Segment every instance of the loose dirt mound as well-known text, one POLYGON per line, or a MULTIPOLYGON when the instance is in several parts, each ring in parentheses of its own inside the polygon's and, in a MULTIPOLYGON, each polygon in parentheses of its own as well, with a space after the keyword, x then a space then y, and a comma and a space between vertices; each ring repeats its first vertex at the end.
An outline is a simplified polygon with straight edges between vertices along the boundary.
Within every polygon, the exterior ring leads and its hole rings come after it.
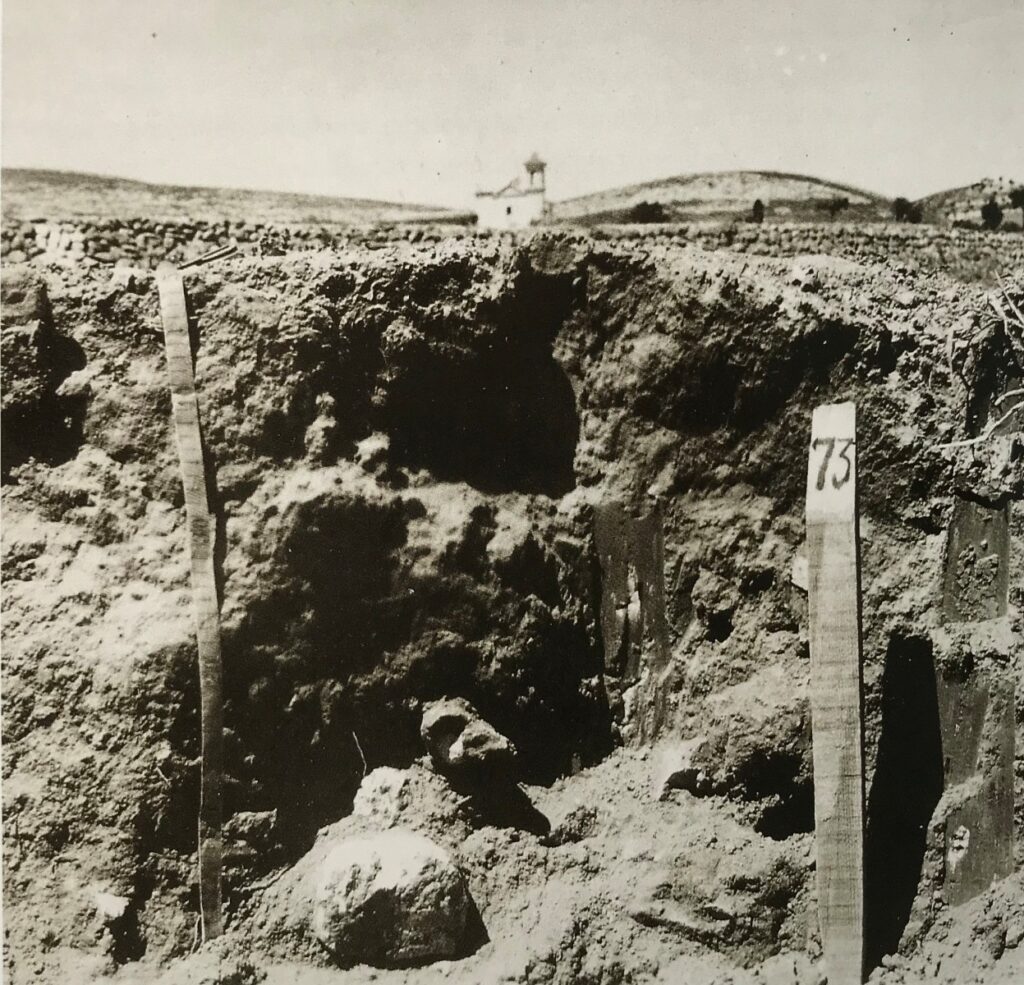
MULTIPOLYGON (((978 291, 944 278, 820 257, 773 261, 661 244, 638 248, 540 235, 516 244, 481 241, 235 261, 189 274, 201 411, 220 526, 228 762, 227 939, 190 957, 196 917, 197 693, 183 516, 155 289, 150 279, 63 267, 4 269, 4 685, 5 911, 10 981, 82 981, 116 972, 118 980, 213 981, 451 981, 588 982, 817 982, 808 744, 806 610, 799 586, 807 431, 814 404, 853 398, 859 410, 868 766, 874 774, 869 822, 878 833, 898 802, 908 803, 918 832, 896 846, 909 862, 887 876, 897 900, 870 943, 903 950, 956 935, 943 922, 940 788, 900 784, 940 754, 933 733, 904 751, 893 703, 917 723, 913 675, 951 667, 1020 672, 1020 509, 1013 517, 1010 613, 966 634, 940 628, 940 583, 954 493, 1001 504, 1024 497, 1024 453, 1013 427, 975 447, 936 448, 975 429, 1021 355, 978 291), (464 960, 417 969, 336 971, 310 943, 296 885, 321 828, 355 832, 371 822, 349 810, 365 771, 384 765, 410 770, 412 797, 402 823, 443 843, 467 873, 484 934, 464 960), (614 503, 633 517, 661 517, 665 667, 637 683, 601 633, 602 568, 593 543, 594 509, 614 503), (441 696, 464 697, 516 747, 525 789, 496 796, 455 789, 420 763, 420 708, 441 696), (659 752, 618 746, 660 728, 661 739, 699 742, 708 784, 658 800, 659 752)), ((985 934, 1004 934, 996 969, 1015 968, 1019 892, 1003 882, 985 900, 985 934)))

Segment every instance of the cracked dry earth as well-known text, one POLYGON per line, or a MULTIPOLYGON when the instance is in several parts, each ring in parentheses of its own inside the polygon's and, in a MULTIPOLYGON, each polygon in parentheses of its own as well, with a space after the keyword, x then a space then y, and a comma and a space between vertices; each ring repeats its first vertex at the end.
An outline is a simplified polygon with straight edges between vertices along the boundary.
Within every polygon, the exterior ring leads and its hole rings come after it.
POLYGON ((1024 892, 1019 834, 1024 793, 1021 668, 1024 448, 1019 414, 973 445, 941 446, 984 432, 1021 376, 1024 346, 978 288, 942 276, 821 256, 776 259, 540 233, 513 241, 471 240, 236 260, 187 272, 200 407, 218 524, 227 725, 225 937, 197 948, 198 691, 184 520, 155 285, 147 272, 22 265, 3 268, 3 660, 4 934, 7 981, 182 983, 686 983, 696 985, 817 985, 824 980, 815 899, 803 496, 811 409, 822 402, 857 401, 867 788, 868 961, 873 983, 1008 983, 1024 979, 1024 892), (393 967, 337 966, 311 933, 310 881, 331 843, 395 826, 420 833, 445 850, 465 877, 476 920, 452 957, 393 967), (419 733, 426 703, 464 697, 516 749, 515 765, 462 785, 434 767, 419 733), (947 823, 988 788, 1017 803, 1013 830, 1000 829, 1012 871, 987 874, 985 856, 969 893, 946 846, 947 823), (997 518, 1006 552, 976 538, 949 559, 949 531, 965 501, 997 518), (963 777, 949 772, 958 748, 946 713, 960 690, 978 696, 975 747, 963 777), (363 810, 380 767, 393 767, 397 794, 363 810), (948 572, 965 610, 950 618, 943 584, 948 572))

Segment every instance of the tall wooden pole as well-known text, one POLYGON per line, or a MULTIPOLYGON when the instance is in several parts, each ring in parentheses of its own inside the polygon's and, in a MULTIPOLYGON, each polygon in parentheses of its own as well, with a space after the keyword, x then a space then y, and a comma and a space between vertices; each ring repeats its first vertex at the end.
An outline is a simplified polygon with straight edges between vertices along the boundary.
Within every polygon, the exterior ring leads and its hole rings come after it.
POLYGON ((172 264, 164 262, 157 271, 173 417, 179 455, 189 533, 191 580, 198 650, 201 705, 201 782, 198 855, 201 925, 203 940, 219 936, 223 930, 221 887, 222 847, 223 730, 222 666, 218 599, 214 563, 215 526, 209 510, 197 397, 194 384, 185 292, 181 272, 172 264))
POLYGON ((863 978, 864 950, 864 796, 861 697, 861 649, 859 555, 857 521, 855 405, 847 403, 817 407, 813 413, 806 502, 809 620, 818 908, 826 970, 830 985, 860 985, 863 978))

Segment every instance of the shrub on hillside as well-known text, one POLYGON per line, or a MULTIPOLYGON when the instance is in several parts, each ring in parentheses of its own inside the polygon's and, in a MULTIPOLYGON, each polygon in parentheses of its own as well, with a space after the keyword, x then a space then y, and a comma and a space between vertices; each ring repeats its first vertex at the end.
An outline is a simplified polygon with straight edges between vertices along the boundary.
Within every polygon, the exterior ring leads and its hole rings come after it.
POLYGON ((633 206, 628 212, 628 221, 639 223, 658 223, 668 221, 668 216, 662 203, 642 201, 633 206))
POLYGON ((989 201, 981 207, 981 216, 983 227, 991 231, 997 230, 1003 220, 1003 211, 997 202, 994 194, 990 196, 989 201))
POLYGON ((891 206, 891 211, 894 218, 898 221, 902 222, 921 223, 923 216, 923 211, 920 204, 911 202, 907 199, 903 197, 897 197, 893 202, 891 206))
POLYGON ((848 209, 850 204, 848 197, 842 196, 833 196, 825 205, 825 210, 829 213, 830 217, 835 218, 839 213, 848 209))

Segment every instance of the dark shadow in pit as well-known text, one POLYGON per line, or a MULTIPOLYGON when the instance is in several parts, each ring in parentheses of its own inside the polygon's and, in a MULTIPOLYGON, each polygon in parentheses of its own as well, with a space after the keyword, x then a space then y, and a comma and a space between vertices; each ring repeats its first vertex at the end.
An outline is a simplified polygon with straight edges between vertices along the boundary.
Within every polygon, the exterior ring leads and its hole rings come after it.
POLYGON ((470 956, 490 941, 484 922, 475 901, 470 896, 466 929, 461 948, 455 958, 459 959, 470 956))
MULTIPOLYGON (((8 409, 0 420, 0 473, 5 481, 9 478, 11 471, 31 459, 51 466, 63 464, 75 457, 84 440, 83 433, 88 399, 86 395, 58 396, 56 391, 72 372, 85 368, 87 361, 84 350, 75 339, 51 330, 38 332, 40 353, 39 360, 47 364, 46 377, 42 384, 42 392, 34 404, 8 409)), ((10 389, 12 381, 5 372, 4 387, 10 389)))
POLYGON ((484 491, 538 493, 559 497, 575 487, 573 464, 580 428, 573 387, 553 353, 555 338, 578 301, 573 274, 540 274, 521 256, 507 288, 498 297, 482 300, 474 307, 471 320, 416 318, 417 327, 403 344, 387 350, 382 424, 390 435, 392 455, 396 464, 425 468, 442 480, 464 481, 484 491))
POLYGON ((501 828, 513 828, 541 837, 551 832, 551 824, 547 817, 537 809, 519 784, 511 780, 484 780, 474 781, 448 777, 449 784, 455 791, 468 799, 468 808, 475 813, 480 824, 501 828))
POLYGON ((895 635, 890 640, 882 681, 882 720, 877 762, 868 804, 865 855, 865 957, 867 974, 879 964, 883 956, 896 953, 917 894, 926 847, 928 825, 943 791, 942 748, 932 649, 928 639, 895 635))
POLYGON ((464 482, 488 492, 518 491, 559 496, 575 487, 573 464, 580 427, 572 385, 549 351, 502 346, 498 351, 459 359, 425 358, 416 373, 407 372, 391 388, 388 403, 388 423, 395 459, 402 464, 431 470, 439 479, 464 482))
POLYGON ((146 952, 146 940, 139 922, 139 913, 137 903, 127 907, 121 916, 112 920, 108 926, 111 937, 110 956, 117 966, 141 960, 146 952))
POLYGON ((792 782, 787 791, 778 793, 777 798, 765 808, 754 826, 756 831, 773 840, 784 840, 796 834, 814 831, 814 788, 811 782, 800 783, 792 782))
POLYGON ((805 742, 782 748, 758 750, 735 772, 734 781, 745 798, 762 806, 754 827, 757 832, 774 840, 784 840, 796 834, 814 831, 814 787, 808 752, 811 743, 809 723, 805 723, 805 742))

